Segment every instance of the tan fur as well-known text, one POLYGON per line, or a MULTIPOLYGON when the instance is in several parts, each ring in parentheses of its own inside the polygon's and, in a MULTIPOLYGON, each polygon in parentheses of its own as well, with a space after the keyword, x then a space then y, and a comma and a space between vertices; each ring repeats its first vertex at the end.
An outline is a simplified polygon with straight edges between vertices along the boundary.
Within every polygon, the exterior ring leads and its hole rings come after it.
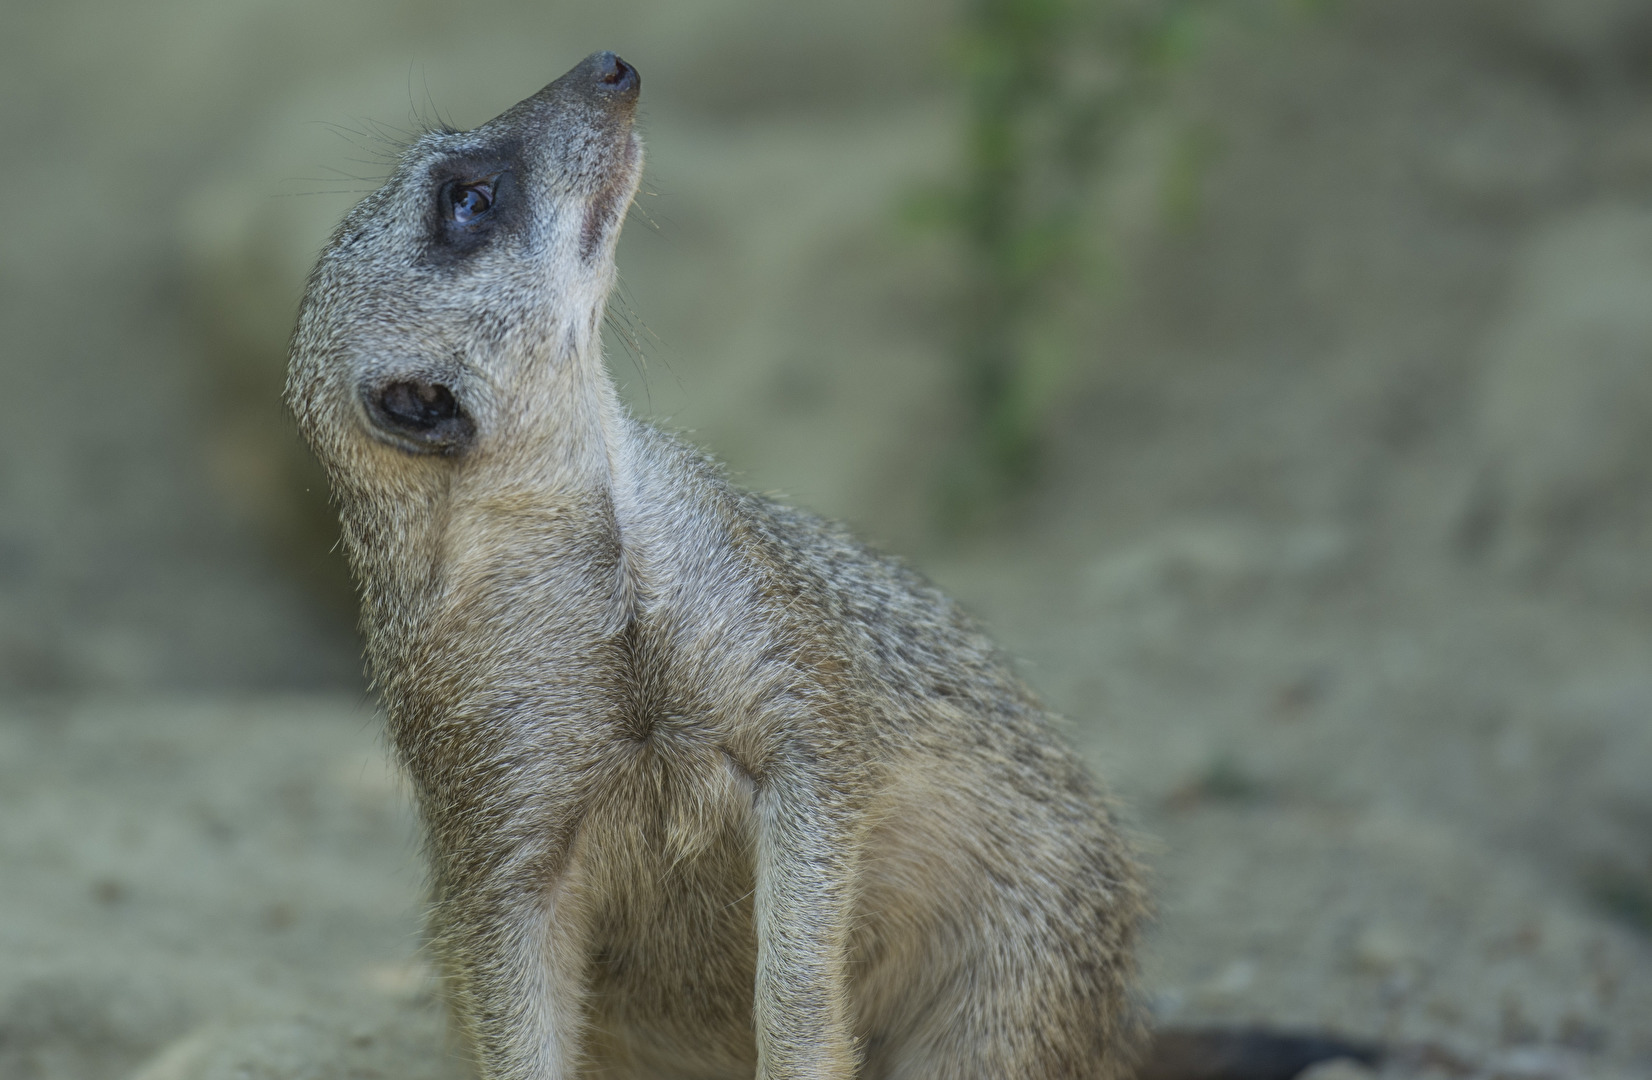
POLYGON ((313 272, 294 341, 288 400, 331 477, 362 599, 370 669, 426 824, 433 894, 431 935, 457 1028, 487 1080, 567 1078, 1098 1078, 1119 1076, 1131 1048, 1132 939, 1144 905, 1131 858, 1105 801, 1004 657, 951 602, 901 564, 863 548, 837 526, 735 489, 695 451, 623 413, 602 363, 597 326, 613 279, 613 243, 641 172, 634 74, 604 53, 474 132, 432 132, 410 147, 392 179, 348 215, 313 272), (454 208, 467 191, 489 195, 481 218, 454 208))

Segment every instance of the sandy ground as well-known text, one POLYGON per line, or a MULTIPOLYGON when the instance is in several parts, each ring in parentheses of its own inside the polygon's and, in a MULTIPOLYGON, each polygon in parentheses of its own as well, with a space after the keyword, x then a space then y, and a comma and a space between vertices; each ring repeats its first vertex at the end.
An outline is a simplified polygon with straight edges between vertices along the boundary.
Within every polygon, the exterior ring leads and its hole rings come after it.
POLYGON ((846 518, 913 559, 991 623, 1127 805, 1153 861, 1162 913, 1145 953, 1147 994, 1166 1021, 1299 1025, 1445 1047, 1489 1076, 1652 1076, 1652 294, 1652 20, 1629 0, 1370 1, 1217 34, 1165 106, 1142 118, 1101 198, 1116 265, 1054 425, 1050 478, 995 531, 943 543, 924 529, 950 408, 939 330, 946 251, 895 223, 900 193, 945 169, 954 117, 932 65, 945 6, 624 3, 603 8, 159 4, 138 10, 91 1, 31 9, 0 42, 1 129, 24 188, 0 257, 9 423, 0 427, 0 1077, 24 1080, 455 1077, 418 951, 420 864, 403 792, 383 758, 314 496, 272 401, 291 304, 319 238, 367 182, 383 167, 368 119, 401 125, 413 110, 471 124, 598 48, 614 47, 644 70, 651 177, 620 257, 641 364, 616 343, 615 369, 636 407, 714 447, 746 482, 846 518), (1212 148, 1191 218, 1163 212, 1163 170, 1190 138, 1212 148))

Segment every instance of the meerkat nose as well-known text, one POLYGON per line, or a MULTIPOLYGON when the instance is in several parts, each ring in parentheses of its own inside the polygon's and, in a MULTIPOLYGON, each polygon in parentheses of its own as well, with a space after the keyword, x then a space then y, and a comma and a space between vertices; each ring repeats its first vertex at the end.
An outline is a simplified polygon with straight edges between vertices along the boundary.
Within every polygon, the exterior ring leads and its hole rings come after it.
POLYGON ((640 76, 636 69, 611 52, 603 52, 591 57, 591 65, 599 93, 609 94, 622 99, 634 99, 640 91, 640 76))
POLYGON ((571 101, 581 101, 602 111, 628 116, 638 101, 641 79, 637 70, 611 52, 605 51, 591 54, 541 91, 533 100, 553 109, 561 109, 571 101))

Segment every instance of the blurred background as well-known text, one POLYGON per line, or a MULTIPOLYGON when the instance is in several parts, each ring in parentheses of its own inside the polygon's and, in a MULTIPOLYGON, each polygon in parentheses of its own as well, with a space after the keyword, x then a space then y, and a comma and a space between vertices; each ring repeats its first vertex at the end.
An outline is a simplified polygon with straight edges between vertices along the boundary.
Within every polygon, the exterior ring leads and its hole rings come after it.
POLYGON ((1165 1021, 1303 1026, 1438 1046, 1435 1072, 1535 1076, 1652 1076, 1652 4, 1637 0, 933 0, 545 2, 65 0, 8 10, 0 40, 0 125, 11 194, 0 264, 0 1077, 454 1077, 417 943, 420 868, 403 792, 383 759, 323 485, 279 405, 287 337, 305 274, 332 226, 424 126, 478 124, 601 48, 641 69, 649 172, 622 242, 610 364, 634 409, 705 444, 742 482, 848 521, 958 594, 1017 655, 1124 803, 1153 864, 1161 913, 1145 952, 1145 999, 1165 1021))

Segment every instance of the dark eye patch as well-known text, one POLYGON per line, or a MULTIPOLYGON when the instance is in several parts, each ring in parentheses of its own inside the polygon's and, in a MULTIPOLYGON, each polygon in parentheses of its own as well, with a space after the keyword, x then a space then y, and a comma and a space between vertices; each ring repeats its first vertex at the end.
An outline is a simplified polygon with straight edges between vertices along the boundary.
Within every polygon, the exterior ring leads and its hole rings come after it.
POLYGON ((451 388, 441 383, 419 379, 390 381, 368 389, 364 395, 368 414, 375 427, 408 450, 436 453, 454 453, 468 445, 475 436, 474 423, 464 411, 451 388))
POLYGON ((457 154, 440 160, 429 173, 430 225, 426 252, 431 263, 452 263, 487 246, 495 236, 510 229, 519 219, 523 210, 518 193, 518 173, 520 166, 510 146, 485 154, 457 154))

